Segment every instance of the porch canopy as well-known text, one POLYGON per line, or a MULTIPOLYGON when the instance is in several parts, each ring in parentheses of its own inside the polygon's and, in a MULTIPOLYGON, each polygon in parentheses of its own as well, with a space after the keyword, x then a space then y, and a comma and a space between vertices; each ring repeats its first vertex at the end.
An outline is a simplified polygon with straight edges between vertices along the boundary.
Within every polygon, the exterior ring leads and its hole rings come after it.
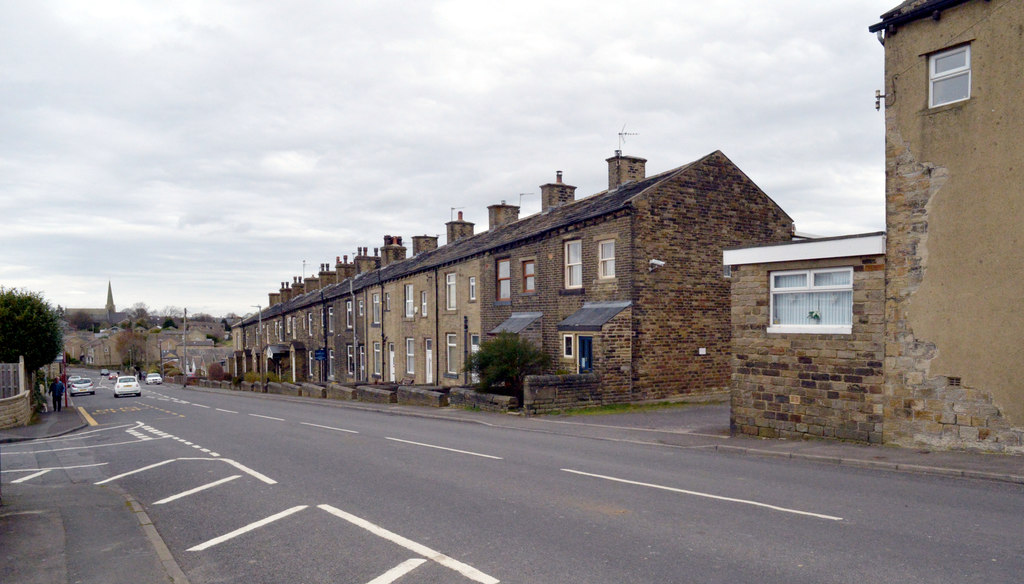
POLYGON ((513 312, 510 317, 493 330, 488 333, 494 335, 504 332, 518 334, 538 319, 543 316, 543 312, 513 312))
POLYGON ((620 312, 631 305, 631 300, 623 301, 584 302, 584 306, 556 325, 558 331, 600 331, 603 326, 620 312))

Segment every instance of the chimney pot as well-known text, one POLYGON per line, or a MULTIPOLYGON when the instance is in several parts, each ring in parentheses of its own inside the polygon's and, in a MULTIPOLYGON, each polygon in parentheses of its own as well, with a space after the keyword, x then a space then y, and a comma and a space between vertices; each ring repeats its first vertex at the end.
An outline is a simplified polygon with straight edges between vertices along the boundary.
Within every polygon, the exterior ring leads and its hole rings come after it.
POLYGON ((556 183, 562 184, 562 178, 563 174, 561 170, 557 171, 556 172, 556 183))

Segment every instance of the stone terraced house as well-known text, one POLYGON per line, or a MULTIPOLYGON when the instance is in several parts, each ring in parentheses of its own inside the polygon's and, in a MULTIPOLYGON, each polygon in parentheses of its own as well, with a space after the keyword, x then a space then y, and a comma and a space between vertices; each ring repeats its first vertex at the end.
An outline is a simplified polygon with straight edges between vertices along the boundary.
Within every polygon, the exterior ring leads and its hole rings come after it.
POLYGON ((445 387, 467 385, 472 381, 462 368, 467 356, 492 334, 504 331, 527 337, 553 357, 553 373, 595 375, 586 403, 622 402, 725 391, 730 379, 729 281, 722 272, 721 254, 724 247, 789 241, 793 232, 792 219, 721 152, 714 152, 684 166, 646 177, 646 160, 617 153, 608 162, 609 189, 577 200, 574 187, 563 182, 560 171, 553 182, 541 186, 542 211, 520 219, 518 206, 503 204, 490 205, 488 230, 478 233, 461 215, 447 224, 447 244, 438 247, 437 237, 413 236, 410 257, 400 238, 388 235, 379 249, 360 248, 351 263, 346 255, 333 266, 323 264, 317 276, 284 284, 269 296, 269 307, 233 327, 235 375, 267 369, 290 381, 336 382, 341 384, 398 383, 445 387))

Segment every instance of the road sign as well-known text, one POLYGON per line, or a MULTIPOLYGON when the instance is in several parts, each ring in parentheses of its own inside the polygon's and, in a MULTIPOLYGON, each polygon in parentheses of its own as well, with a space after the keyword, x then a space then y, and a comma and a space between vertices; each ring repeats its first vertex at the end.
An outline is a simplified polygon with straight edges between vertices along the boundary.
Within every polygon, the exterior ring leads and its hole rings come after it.
POLYGON ((316 349, 315 352, 315 361, 327 361, 327 351, 324 349, 316 349))

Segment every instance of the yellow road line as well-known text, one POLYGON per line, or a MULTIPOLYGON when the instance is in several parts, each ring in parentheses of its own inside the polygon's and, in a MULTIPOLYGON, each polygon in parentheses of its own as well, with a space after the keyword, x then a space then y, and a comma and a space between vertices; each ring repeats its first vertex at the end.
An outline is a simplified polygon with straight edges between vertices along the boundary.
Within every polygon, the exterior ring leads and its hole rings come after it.
POLYGON ((90 426, 96 426, 99 424, 89 414, 84 407, 78 407, 78 409, 85 418, 90 426))

